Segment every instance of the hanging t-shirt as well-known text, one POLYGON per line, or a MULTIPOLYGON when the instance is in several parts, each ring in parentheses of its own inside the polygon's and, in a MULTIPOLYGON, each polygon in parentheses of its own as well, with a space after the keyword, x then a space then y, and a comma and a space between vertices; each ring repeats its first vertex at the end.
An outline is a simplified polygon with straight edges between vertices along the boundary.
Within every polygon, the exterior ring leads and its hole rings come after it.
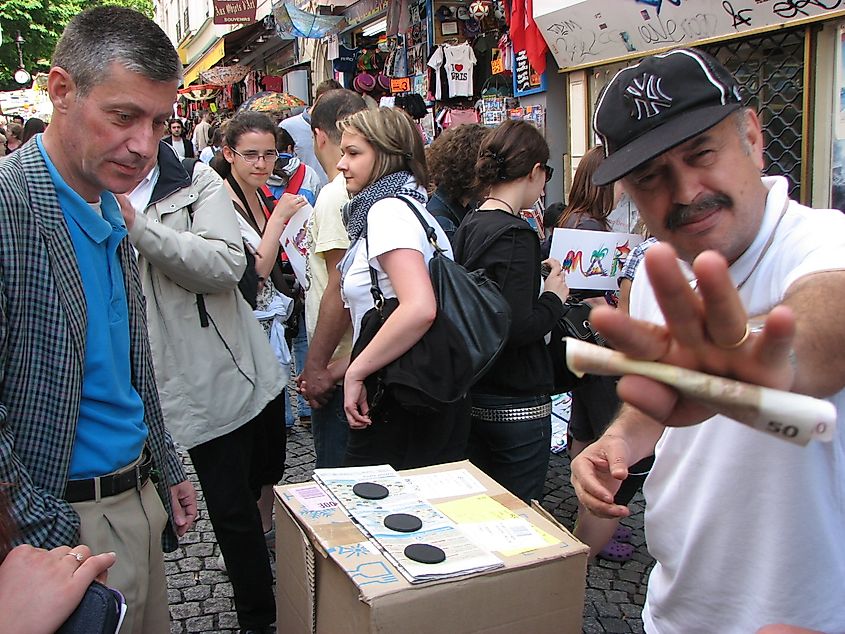
POLYGON ((436 71, 436 85, 435 98, 439 100, 455 97, 471 97, 473 93, 473 74, 474 66, 477 60, 472 48, 469 44, 465 43, 457 46, 444 45, 436 49, 434 53, 429 60, 428 65, 436 71))
POLYGON ((283 78, 280 76, 271 75, 267 75, 260 82, 264 89, 269 91, 278 92, 283 92, 283 78))
POLYGON ((329 35, 326 39, 327 48, 326 57, 330 62, 338 58, 340 54, 339 47, 340 47, 339 40, 337 35, 329 35))
POLYGON ((338 72, 349 73, 354 73, 356 70, 357 57, 359 52, 359 48, 348 48, 342 45, 339 45, 338 50, 338 56, 333 63, 334 70, 338 72))

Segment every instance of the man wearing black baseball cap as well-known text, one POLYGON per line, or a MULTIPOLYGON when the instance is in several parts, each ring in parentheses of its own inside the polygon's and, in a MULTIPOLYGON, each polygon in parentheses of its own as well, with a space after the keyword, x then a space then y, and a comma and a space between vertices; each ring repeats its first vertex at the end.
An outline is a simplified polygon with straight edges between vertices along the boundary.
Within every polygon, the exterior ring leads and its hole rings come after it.
MULTIPOLYGON (((762 177, 764 136, 756 113, 742 106, 738 84, 718 61, 697 49, 679 49, 650 57, 616 74, 598 101, 594 124, 607 156, 593 178, 598 185, 621 180, 651 232, 660 240, 646 255, 647 276, 638 276, 631 295, 631 318, 607 308, 595 309, 590 320, 620 350, 632 357, 652 360, 827 399, 845 413, 845 220, 837 210, 812 210, 789 199, 786 178, 762 177)), ((628 508, 613 505, 613 496, 631 465, 653 452, 657 457, 645 487, 647 546, 657 562, 651 574, 643 618, 646 632, 747 633, 772 623, 789 623, 826 632, 845 632, 844 550, 840 544, 845 518, 845 434, 842 417, 832 442, 798 446, 739 424, 705 404, 688 399, 662 384, 637 376, 624 376, 618 387, 626 404, 605 434, 572 462, 573 483, 581 503, 602 517, 625 517, 628 508)))

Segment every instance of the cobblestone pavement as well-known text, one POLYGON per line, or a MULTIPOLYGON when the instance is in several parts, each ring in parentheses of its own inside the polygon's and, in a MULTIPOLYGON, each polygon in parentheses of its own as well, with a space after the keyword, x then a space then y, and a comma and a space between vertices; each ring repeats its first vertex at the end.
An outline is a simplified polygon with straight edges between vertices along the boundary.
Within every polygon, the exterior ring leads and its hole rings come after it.
MULTIPOLYGON (((226 575, 218 565, 219 551, 192 466, 186 456, 185 464, 199 494, 199 517, 193 529, 182 538, 180 548, 166 556, 168 591, 172 621, 171 632, 177 634, 192 632, 237 632, 237 619, 234 611, 231 586, 226 575)), ((632 542, 638 547, 634 559, 622 564, 601 561, 590 566, 588 572, 583 631, 589 633, 623 633, 643 631, 640 615, 644 599, 645 580, 653 562, 644 547, 642 498, 639 494, 631 504, 632 514, 624 523, 634 530, 632 542)), ((576 499, 569 483, 569 458, 553 455, 546 483, 544 505, 567 528, 572 529, 576 513, 576 499)), ((288 436, 285 484, 310 480, 314 458, 312 437, 309 429, 297 425, 288 436)), ((285 634, 284 624, 279 624, 279 634, 285 634)))

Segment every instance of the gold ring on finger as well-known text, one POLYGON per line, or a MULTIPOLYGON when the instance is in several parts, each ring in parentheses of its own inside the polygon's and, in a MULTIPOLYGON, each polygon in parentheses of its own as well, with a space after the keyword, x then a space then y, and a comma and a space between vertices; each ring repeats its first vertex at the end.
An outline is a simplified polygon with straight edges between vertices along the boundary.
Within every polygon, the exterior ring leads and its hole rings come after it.
POLYGON ((714 342, 716 346, 722 349, 727 350, 734 350, 738 348, 744 344, 748 339, 751 333, 751 329, 748 323, 746 323, 744 332, 741 338, 737 342, 730 344, 721 344, 714 342))
POLYGON ((80 553, 71 551, 71 552, 66 553, 66 556, 70 556, 76 559, 77 562, 82 563, 84 560, 84 556, 80 553))

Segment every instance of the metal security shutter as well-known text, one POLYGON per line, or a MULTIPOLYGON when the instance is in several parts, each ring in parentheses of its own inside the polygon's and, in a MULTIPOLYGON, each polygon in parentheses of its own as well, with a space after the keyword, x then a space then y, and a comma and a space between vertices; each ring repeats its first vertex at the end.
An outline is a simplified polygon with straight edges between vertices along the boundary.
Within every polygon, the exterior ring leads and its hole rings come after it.
POLYGON ((734 74, 741 86, 745 104, 757 111, 764 129, 766 173, 783 175, 788 179, 791 199, 801 200, 802 137, 804 110, 804 54, 805 30, 801 28, 767 33, 747 39, 733 40, 701 47, 722 62, 734 74))

